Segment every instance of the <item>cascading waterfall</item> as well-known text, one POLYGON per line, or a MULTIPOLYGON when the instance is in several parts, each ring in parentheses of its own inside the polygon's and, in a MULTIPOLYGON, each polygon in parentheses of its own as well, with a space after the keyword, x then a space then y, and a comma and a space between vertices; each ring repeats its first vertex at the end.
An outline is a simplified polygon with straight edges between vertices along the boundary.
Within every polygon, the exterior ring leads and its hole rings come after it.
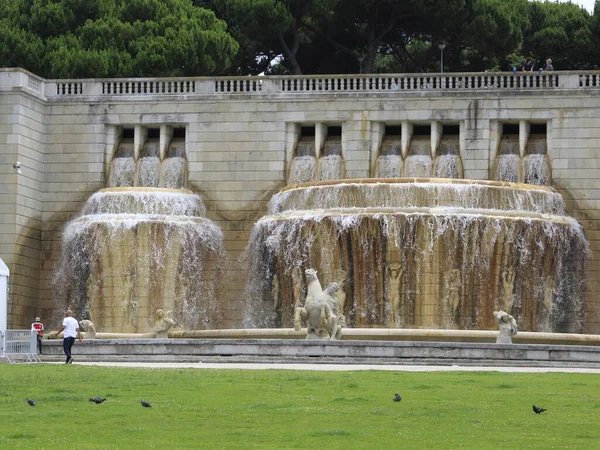
POLYGON ((376 162, 376 178, 399 178, 402 174, 402 168, 403 162, 401 154, 401 138, 394 136, 384 137, 381 146, 381 153, 376 162))
POLYGON ((397 178, 401 176, 402 164, 402 157, 399 155, 382 155, 377 158, 376 177, 379 178, 397 178))
POLYGON ((150 157, 142 157, 138 162, 137 180, 136 184, 137 186, 152 187, 158 187, 159 183, 159 178, 161 163, 160 158, 155 156, 150 157))
POLYGON ((492 311, 502 309, 516 316, 520 329, 530 331, 581 332, 583 320, 583 290, 587 245, 581 225, 565 214, 563 198, 551 188, 485 181, 433 179, 427 181, 410 179, 374 179, 311 183, 284 189, 271 200, 268 215, 255 224, 246 253, 249 263, 245 327, 292 327, 295 302, 304 300, 306 289, 304 269, 316 268, 323 287, 346 274, 343 288, 346 298, 344 313, 350 327, 372 327, 496 329, 492 311))
MULTIPOLYGON (((63 233, 60 266, 54 277, 55 297, 60 299, 59 312, 71 307, 78 318, 91 318, 97 329, 106 332, 153 332, 156 310, 170 311, 178 326, 187 329, 195 329, 217 326, 222 318, 218 302, 226 257, 222 232, 213 222, 204 217, 205 209, 200 197, 184 189, 186 164, 181 145, 171 145, 166 159, 161 164, 157 144, 144 148, 144 156, 138 162, 136 185, 142 187, 118 187, 100 190, 89 198, 80 216, 68 223, 63 233), (176 189, 155 188, 158 184, 176 189)), ((128 149, 120 146, 118 150, 127 156, 117 154, 111 165, 110 186, 133 186, 135 162, 128 149)))
POLYGON ((454 154, 443 154, 436 158, 435 172, 435 176, 439 178, 460 178, 461 168, 461 161, 459 156, 454 154))
POLYGON ((134 182, 135 168, 135 162, 133 157, 116 157, 111 163, 111 169, 108 184, 109 187, 128 187, 133 186, 134 182))
POLYGON ((319 159, 319 180, 334 180, 344 178, 343 173, 343 160, 341 155, 327 155, 329 156, 324 156, 319 159))
POLYGON ((184 178, 186 162, 185 158, 179 157, 171 157, 165 159, 161 165, 160 182, 161 187, 176 189, 182 189, 185 184, 185 178, 184 178))
POLYGON ((546 186, 549 180, 549 170, 547 160, 547 156, 543 154, 532 154, 527 156, 523 159, 524 169, 523 168, 524 176, 524 182, 530 184, 546 186))
POLYGON ((404 166, 404 177, 430 177, 432 170, 432 160, 431 156, 427 155, 409 155, 406 159, 404 166))
POLYGON ((154 187, 158 187, 161 163, 160 158, 160 144, 158 139, 147 139, 149 140, 145 143, 141 152, 141 157, 137 164, 137 173, 135 186, 154 187))
POLYGON ((297 144, 295 155, 291 161, 287 183, 289 185, 297 184, 312 181, 315 179, 315 175, 317 163, 315 149, 314 137, 301 137, 297 144))
POLYGON ((197 330, 207 318, 217 322, 218 310, 216 303, 225 255, 222 232, 213 222, 202 217, 204 210, 200 197, 188 191, 151 188, 102 189, 90 197, 80 216, 68 224, 63 234, 60 268, 56 276, 56 284, 64 308, 71 307, 78 317, 90 317, 102 331, 137 332, 151 331, 154 323, 153 313, 159 308, 173 311, 173 317, 181 327, 197 330))
POLYGON ((315 176, 316 160, 315 156, 298 156, 293 158, 290 169, 290 173, 288 179, 288 184, 290 185, 302 183, 313 180, 315 176))
POLYGON ((497 162, 496 173, 495 179, 499 181, 514 182, 518 182, 519 180, 520 164, 521 160, 519 154, 504 154, 498 156, 497 162))

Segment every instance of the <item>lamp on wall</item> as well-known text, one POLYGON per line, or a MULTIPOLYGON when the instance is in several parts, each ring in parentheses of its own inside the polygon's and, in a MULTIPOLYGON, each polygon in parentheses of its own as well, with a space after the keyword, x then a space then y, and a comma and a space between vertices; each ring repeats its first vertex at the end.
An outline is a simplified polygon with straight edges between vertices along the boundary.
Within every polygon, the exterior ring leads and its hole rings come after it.
POLYGON ((13 167, 17 172, 18 174, 22 174, 21 165, 21 164, 18 160, 14 165, 13 163, 13 167))

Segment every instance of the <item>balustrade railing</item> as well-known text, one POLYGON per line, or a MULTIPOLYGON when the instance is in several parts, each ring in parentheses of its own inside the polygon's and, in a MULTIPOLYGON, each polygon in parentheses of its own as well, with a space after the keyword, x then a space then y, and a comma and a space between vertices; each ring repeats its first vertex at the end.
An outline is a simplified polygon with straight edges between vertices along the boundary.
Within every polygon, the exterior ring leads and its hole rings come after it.
POLYGON ((134 97, 175 95, 216 96, 291 94, 347 93, 362 92, 385 93, 452 91, 510 90, 581 89, 600 89, 600 71, 555 72, 475 73, 394 74, 333 75, 317 76, 222 77, 117 79, 44 80, 20 69, 4 69, 0 74, 0 85, 23 86, 48 98, 97 97, 129 98, 134 97))
POLYGON ((172 80, 167 79, 163 80, 136 80, 126 81, 122 80, 110 81, 111 80, 102 81, 102 94, 107 95, 121 95, 172 94, 185 94, 194 93, 196 81, 192 80, 172 80))

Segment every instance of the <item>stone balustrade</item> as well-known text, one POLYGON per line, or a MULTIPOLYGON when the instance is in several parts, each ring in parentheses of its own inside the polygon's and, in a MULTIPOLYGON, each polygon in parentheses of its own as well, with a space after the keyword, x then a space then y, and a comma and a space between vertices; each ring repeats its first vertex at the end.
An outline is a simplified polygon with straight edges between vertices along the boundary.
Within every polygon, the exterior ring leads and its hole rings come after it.
POLYGON ((21 69, 0 69, 0 89, 6 87, 22 87, 50 99, 89 97, 137 98, 145 96, 190 95, 194 96, 219 95, 227 96, 244 95, 360 93, 380 93, 460 91, 496 91, 519 90, 536 91, 548 89, 600 89, 600 71, 538 72, 462 73, 328 75, 229 77, 153 78, 64 80, 45 80, 21 69))

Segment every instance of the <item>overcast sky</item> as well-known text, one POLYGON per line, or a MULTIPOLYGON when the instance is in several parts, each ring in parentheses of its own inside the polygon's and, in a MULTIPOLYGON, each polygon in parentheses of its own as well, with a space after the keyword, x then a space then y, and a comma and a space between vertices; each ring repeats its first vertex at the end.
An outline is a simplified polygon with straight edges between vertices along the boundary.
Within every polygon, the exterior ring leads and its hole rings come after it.
MULTIPOLYGON (((571 2, 582 6, 585 8, 592 14, 594 10, 595 0, 574 0, 571 2)), ((565 2, 569 0, 567 0, 560 0, 558 1, 565 2)))

